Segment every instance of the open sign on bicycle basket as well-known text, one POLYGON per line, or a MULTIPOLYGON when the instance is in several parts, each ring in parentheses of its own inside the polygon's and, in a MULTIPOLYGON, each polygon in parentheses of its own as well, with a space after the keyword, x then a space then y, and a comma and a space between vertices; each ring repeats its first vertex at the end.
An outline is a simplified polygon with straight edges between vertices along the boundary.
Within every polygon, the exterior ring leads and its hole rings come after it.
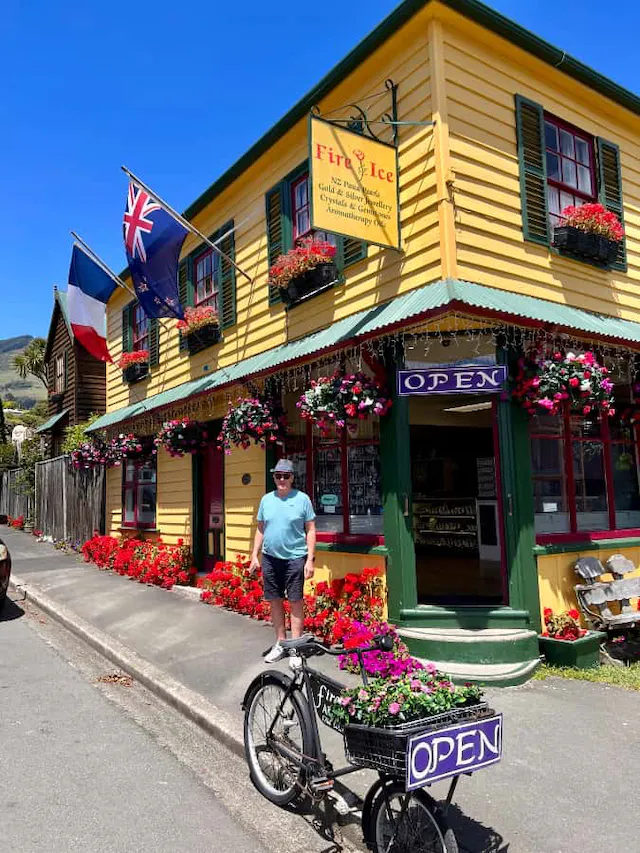
POLYGON ((502 715, 498 714, 492 717, 456 725, 416 735, 407 740, 406 782, 406 791, 420 788, 439 780, 465 773, 469 773, 499 761, 502 754, 502 715))

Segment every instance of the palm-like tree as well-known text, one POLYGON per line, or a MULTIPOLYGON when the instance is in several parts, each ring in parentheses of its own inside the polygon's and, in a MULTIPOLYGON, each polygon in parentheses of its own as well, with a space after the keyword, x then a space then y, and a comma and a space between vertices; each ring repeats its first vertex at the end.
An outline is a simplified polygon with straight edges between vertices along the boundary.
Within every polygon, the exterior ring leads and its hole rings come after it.
POLYGON ((38 337, 31 340, 22 353, 15 356, 13 360, 13 366, 22 379, 26 379, 29 374, 40 380, 47 389, 47 383, 45 359, 46 340, 38 337))

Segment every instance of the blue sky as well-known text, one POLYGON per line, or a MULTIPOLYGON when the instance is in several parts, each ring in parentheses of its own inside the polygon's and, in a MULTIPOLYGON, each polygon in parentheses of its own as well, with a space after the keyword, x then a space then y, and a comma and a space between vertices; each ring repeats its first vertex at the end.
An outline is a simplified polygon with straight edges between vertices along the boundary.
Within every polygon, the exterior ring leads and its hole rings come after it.
MULTIPOLYGON (((65 289, 72 242, 68 230, 76 230, 118 272, 126 265, 120 230, 127 182, 119 167, 124 162, 175 207, 183 210, 398 4, 395 0, 355 0, 308 5, 291 1, 230 3, 111 0, 104 3, 5 0, 0 26, 0 78, 3 82, 0 158, 2 169, 0 216, 0 339, 20 334, 46 335, 51 313, 53 283, 65 289)), ((637 57, 640 8, 636 0, 622 0, 610 6, 598 0, 493 0, 492 7, 636 93, 640 90, 637 57)))

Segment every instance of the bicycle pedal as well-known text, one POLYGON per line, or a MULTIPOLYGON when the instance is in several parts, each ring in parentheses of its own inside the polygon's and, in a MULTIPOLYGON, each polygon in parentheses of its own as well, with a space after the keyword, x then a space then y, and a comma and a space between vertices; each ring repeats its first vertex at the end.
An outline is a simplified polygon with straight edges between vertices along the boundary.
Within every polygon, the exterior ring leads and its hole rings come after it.
POLYGON ((333 790, 334 784, 334 780, 327 777, 316 777, 311 779, 309 785, 310 789, 316 794, 321 793, 325 793, 333 790))

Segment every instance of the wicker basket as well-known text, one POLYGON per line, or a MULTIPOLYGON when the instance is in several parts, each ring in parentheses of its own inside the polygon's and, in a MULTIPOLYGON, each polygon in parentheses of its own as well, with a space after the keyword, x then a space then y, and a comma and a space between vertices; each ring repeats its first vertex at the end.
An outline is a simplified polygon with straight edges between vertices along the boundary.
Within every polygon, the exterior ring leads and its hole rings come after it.
POLYGON ((389 775, 404 777, 406 773, 407 740, 415 735, 491 716, 495 713, 484 703, 479 703, 472 706, 459 707, 440 714, 388 727, 379 727, 357 724, 350 724, 346 726, 344 734, 345 750, 348 761, 352 764, 384 772, 389 775))

